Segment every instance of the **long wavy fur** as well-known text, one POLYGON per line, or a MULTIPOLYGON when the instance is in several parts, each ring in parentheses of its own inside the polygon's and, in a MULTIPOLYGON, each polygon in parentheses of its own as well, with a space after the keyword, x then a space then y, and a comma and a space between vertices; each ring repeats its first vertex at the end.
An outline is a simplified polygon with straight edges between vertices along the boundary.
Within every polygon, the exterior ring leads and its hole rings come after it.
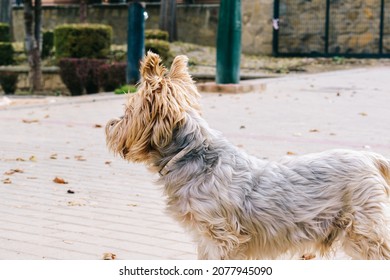
POLYGON ((390 161, 378 154, 345 150, 334 150, 298 157, 287 157, 275 162, 270 162, 252 157, 231 144, 218 132, 211 129, 200 114, 199 95, 187 69, 187 57, 177 56, 168 72, 157 55, 149 52, 141 64, 142 80, 136 94, 129 99, 123 117, 109 121, 106 127, 107 144, 110 150, 127 160, 145 163, 152 172, 158 172, 181 151, 186 148, 188 152, 175 162, 169 173, 160 177, 159 183, 163 185, 169 213, 191 233, 198 245, 198 258, 203 259, 275 259, 284 254, 300 254, 310 251, 318 251, 321 255, 330 256, 339 246, 354 259, 390 259, 389 199, 390 189, 390 161))

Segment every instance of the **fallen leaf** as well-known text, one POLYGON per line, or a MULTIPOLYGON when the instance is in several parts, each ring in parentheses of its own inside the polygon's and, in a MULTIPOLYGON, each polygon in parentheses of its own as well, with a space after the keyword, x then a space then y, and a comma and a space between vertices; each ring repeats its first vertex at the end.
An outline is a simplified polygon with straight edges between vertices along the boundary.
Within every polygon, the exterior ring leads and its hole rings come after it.
POLYGON ((68 191, 67 189, 67 193, 70 194, 74 194, 75 192, 74 191, 69 189, 68 191))
POLYGON ((12 182, 10 178, 7 178, 3 180, 3 183, 6 184, 11 184, 12 182))
POLYGON ((23 119, 22 122, 25 123, 29 124, 33 123, 37 123, 40 121, 37 119, 23 119))
POLYGON ((16 158, 16 161, 27 161, 25 159, 21 158, 16 158))
POLYGON ((58 154, 54 153, 56 154, 52 154, 50 157, 50 159, 57 159, 58 154))
POLYGON ((137 207, 139 205, 137 204, 127 204, 127 206, 133 207, 137 207))
POLYGON ((359 115, 363 116, 367 116, 367 113, 363 112, 360 112, 359 115))
POLYGON ((104 253, 103 256, 103 260, 115 260, 116 258, 116 254, 112 253, 104 253))
POLYGON ((67 204, 69 206, 84 206, 87 204, 83 201, 68 201, 67 204))
POLYGON ((81 155, 76 155, 74 158, 78 161, 86 161, 86 159, 81 155))
POLYGON ((44 116, 45 119, 49 118, 51 116, 47 114, 47 115, 44 116))
POLYGON ((314 133, 315 132, 319 132, 319 130, 315 129, 310 129, 309 132, 314 133))
POLYGON ((245 125, 241 125, 240 128, 241 129, 245 129, 246 128, 245 125))
POLYGON ((288 150, 287 155, 295 155, 297 154, 291 151, 289 151, 288 150))
POLYGON ((53 182, 60 184, 68 184, 68 182, 64 180, 64 179, 59 177, 55 177, 53 180, 53 182))
POLYGON ((107 165, 109 165, 113 162, 111 161, 106 161, 105 164, 107 165))
POLYGON ((34 155, 30 157, 29 160, 35 162, 37 161, 37 159, 34 155))
POLYGON ((316 255, 311 253, 306 253, 308 254, 305 254, 301 256, 301 260, 310 260, 316 258, 316 255))
POLYGON ((10 170, 5 172, 4 175, 13 175, 15 173, 24 173, 24 171, 20 169, 12 169, 10 170))
POLYGON ((333 133, 329 133, 330 136, 335 136, 337 134, 333 133))
POLYGON ((95 123, 94 128, 101 128, 103 126, 100 124, 96 124, 95 123))

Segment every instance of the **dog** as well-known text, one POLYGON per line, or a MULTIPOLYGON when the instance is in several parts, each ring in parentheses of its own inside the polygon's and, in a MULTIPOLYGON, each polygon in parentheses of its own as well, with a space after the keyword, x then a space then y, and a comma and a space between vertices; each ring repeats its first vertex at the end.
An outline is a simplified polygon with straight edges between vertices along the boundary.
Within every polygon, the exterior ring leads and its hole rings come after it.
POLYGON ((335 249, 343 249, 352 259, 390 259, 389 197, 390 193, 390 161, 381 155, 367 151, 333 150, 301 156, 291 156, 272 162, 256 158, 247 154, 227 141, 219 132, 211 129, 201 115, 199 100, 200 95, 188 70, 186 56, 176 56, 169 70, 162 65, 160 57, 148 51, 140 66, 141 77, 136 94, 130 96, 123 116, 109 121, 105 129, 107 146, 110 151, 128 161, 146 164, 152 172, 160 174, 158 183, 163 185, 163 191, 167 201, 167 211, 191 233, 197 245, 198 259, 276 259, 285 254, 302 254, 306 252, 315 252, 326 257, 334 255, 335 249))

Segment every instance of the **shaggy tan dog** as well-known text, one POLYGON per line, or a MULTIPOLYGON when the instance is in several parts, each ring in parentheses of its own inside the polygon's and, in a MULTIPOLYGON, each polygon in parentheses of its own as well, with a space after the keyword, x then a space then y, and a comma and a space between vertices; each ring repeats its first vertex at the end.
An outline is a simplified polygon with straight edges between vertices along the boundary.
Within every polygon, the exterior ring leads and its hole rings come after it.
POLYGON ((274 162, 265 161, 248 155, 231 144, 219 133, 211 129, 200 115, 199 95, 187 69, 187 58, 183 56, 176 57, 169 72, 162 64, 158 55, 149 52, 141 64, 142 80, 138 88, 138 92, 130 97, 123 117, 109 121, 106 127, 107 144, 110 150, 129 161, 145 163, 151 171, 160 173, 159 183, 163 185, 169 213, 191 232, 198 245, 198 258, 203 259, 255 259, 276 258, 286 253, 297 254, 316 251, 323 255, 331 254, 339 245, 350 257, 358 259, 390 259, 389 207, 390 177, 390 161, 378 154, 345 150, 335 150, 298 157, 290 157, 274 162))

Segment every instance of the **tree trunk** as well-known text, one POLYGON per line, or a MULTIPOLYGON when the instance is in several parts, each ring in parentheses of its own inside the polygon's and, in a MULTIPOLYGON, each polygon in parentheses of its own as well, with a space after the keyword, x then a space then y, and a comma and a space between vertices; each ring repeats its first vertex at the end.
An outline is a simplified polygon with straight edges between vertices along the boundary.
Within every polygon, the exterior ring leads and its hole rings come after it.
POLYGON ((11 1, 13 0, 0 0, 0 22, 2 22, 7 23, 11 25, 11 13, 12 5, 11 1))
POLYGON ((33 10, 32 0, 24 0, 24 20, 26 37, 25 38, 25 48, 27 53, 28 61, 30 67, 29 76, 29 83, 31 92, 42 91, 42 80, 41 63, 39 43, 40 39, 41 12, 41 0, 35 0, 35 5, 33 10))
POLYGON ((176 13, 176 0, 161 0, 160 12, 159 23, 159 29, 166 31, 169 33, 169 41, 172 42, 177 40, 177 34, 176 13))
POLYGON ((87 0, 81 0, 80 3, 80 7, 79 11, 80 15, 80 23, 85 23, 87 19, 87 0))

